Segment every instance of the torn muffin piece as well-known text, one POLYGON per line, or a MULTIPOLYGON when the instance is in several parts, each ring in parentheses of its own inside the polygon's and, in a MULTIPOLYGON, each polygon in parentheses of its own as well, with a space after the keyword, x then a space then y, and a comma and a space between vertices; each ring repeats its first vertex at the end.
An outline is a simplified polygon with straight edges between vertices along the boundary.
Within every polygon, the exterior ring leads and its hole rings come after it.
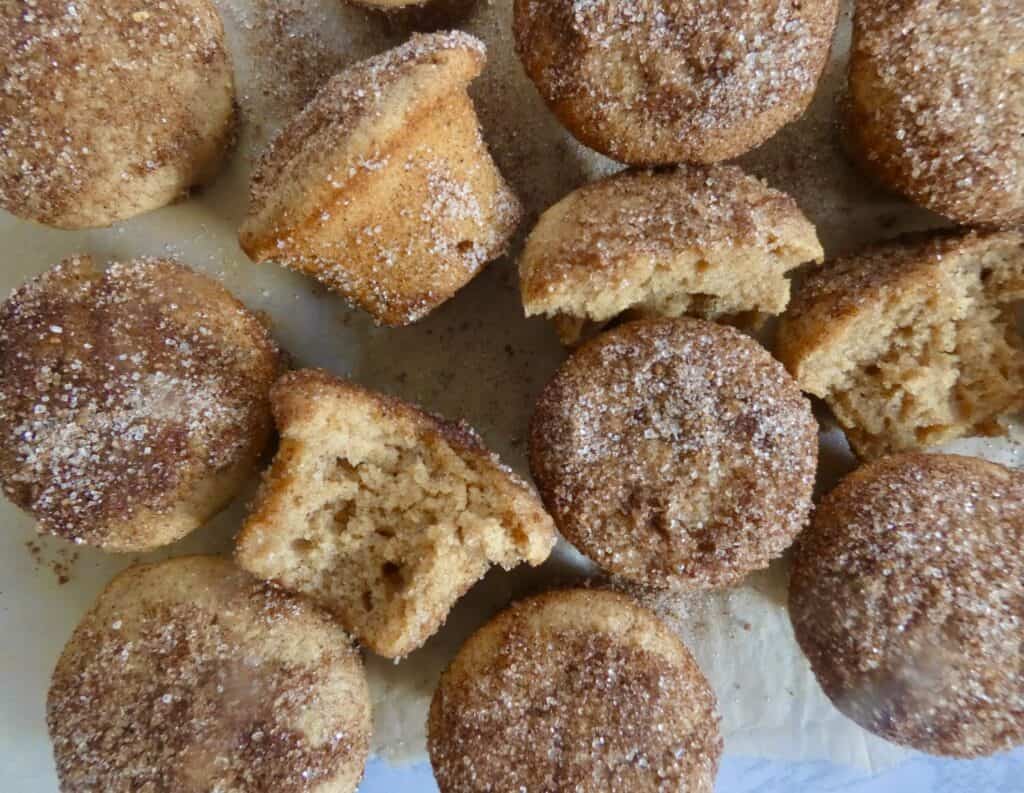
POLYGON ((509 569, 525 561, 536 567, 548 558, 556 539, 554 527, 536 492, 484 447, 478 435, 465 424, 445 421, 401 400, 372 392, 315 369, 286 374, 272 390, 272 405, 281 436, 280 447, 238 541, 236 557, 241 567, 286 589, 306 594, 330 610, 367 648, 386 657, 402 657, 420 646, 442 626, 451 607, 493 564, 509 569))
POLYGON ((544 315, 553 318, 562 343, 573 346, 621 314, 633 317, 686 315, 753 326, 768 315, 780 314, 789 302, 790 288, 786 273, 807 261, 820 261, 824 255, 814 228, 791 197, 768 186, 734 166, 682 166, 666 171, 626 171, 578 189, 545 212, 530 235, 519 263, 522 297, 527 316, 544 315))
POLYGON ((380 325, 406 325, 422 318, 465 286, 488 262, 503 254, 521 215, 521 207, 488 153, 467 87, 485 65, 485 45, 468 34, 457 32, 413 36, 406 44, 353 66, 332 78, 302 112, 278 134, 261 157, 253 173, 248 214, 239 233, 240 245, 257 262, 272 260, 313 277, 372 315, 380 325))
POLYGON ((965 436, 1004 434, 1001 420, 1024 407, 1024 344, 1017 329, 1015 302, 1024 299, 1024 236, 1020 232, 984 233, 957 231, 904 237, 827 264, 805 282, 780 324, 777 353, 804 390, 826 400, 844 430, 855 452, 863 458, 928 447, 965 436))

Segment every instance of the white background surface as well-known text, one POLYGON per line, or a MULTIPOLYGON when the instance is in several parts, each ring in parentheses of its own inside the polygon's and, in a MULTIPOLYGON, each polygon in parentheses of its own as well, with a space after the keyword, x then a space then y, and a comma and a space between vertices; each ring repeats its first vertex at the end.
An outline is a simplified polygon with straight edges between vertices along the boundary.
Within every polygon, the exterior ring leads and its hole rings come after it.
MULTIPOLYGON (((304 95, 280 60, 309 57, 324 72, 387 47, 398 38, 395 31, 335 0, 272 0, 290 13, 273 43, 266 40, 268 0, 221 0, 238 68, 244 125, 239 150, 218 181, 186 202, 108 229, 74 233, 49 230, 0 215, 0 291, 5 292, 70 253, 90 253, 100 261, 146 254, 172 255, 222 280, 241 300, 271 316, 275 335, 300 365, 319 365, 476 425, 493 448, 519 470, 525 469, 523 436, 533 401, 563 355, 546 323, 522 319, 512 262, 500 261, 431 318, 412 328, 382 331, 303 278, 269 265, 251 265, 238 250, 234 233, 244 210, 249 159, 304 95), (296 42, 311 36, 317 45, 304 53, 296 42)), ((1020 753, 973 764, 916 758, 871 737, 838 715, 823 698, 793 642, 783 606, 785 571, 782 563, 729 595, 697 598, 681 617, 683 633, 718 690, 729 754, 717 788, 723 792, 905 791, 1024 792, 1024 760, 1020 753)), ((56 789, 42 706, 52 664, 75 623, 110 576, 132 560, 85 550, 71 563, 67 545, 41 539, 41 565, 25 548, 34 535, 31 521, 5 502, 0 505, 0 792, 50 793, 56 789), (71 580, 60 586, 48 564, 67 561, 71 580)), ((746 167, 796 196, 833 254, 909 228, 934 225, 937 219, 876 191, 849 167, 838 150, 833 110, 835 93, 841 83, 845 18, 833 64, 810 114, 742 161, 746 167)), ((510 0, 485 1, 465 26, 489 42, 491 64, 474 89, 489 144, 530 211, 523 232, 539 212, 577 185, 615 167, 574 143, 547 114, 515 61, 508 33, 510 0)), ((371 658, 378 744, 392 758, 422 755, 423 718, 437 673, 468 632, 514 595, 563 578, 580 565, 565 547, 543 571, 491 576, 462 602, 443 634, 399 666, 371 658)), ((435 790, 426 767, 396 768, 377 760, 370 767, 362 793, 435 790)), ((243 514, 244 497, 198 533, 165 552, 174 555, 197 550, 228 550, 243 514)), ((831 444, 822 458, 826 481, 831 481, 850 464, 838 445, 831 444)))

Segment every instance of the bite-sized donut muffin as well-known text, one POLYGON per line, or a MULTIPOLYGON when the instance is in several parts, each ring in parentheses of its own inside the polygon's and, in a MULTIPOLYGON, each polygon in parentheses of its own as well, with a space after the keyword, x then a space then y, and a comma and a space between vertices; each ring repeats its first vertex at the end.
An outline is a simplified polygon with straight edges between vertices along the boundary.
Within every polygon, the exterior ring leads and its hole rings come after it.
POLYGON ((1016 302, 1024 298, 1024 234, 1017 232, 980 233, 959 231, 913 235, 890 241, 830 262, 809 276, 797 292, 779 327, 777 353, 802 388, 827 401, 856 453, 865 458, 928 447, 964 436, 1005 434, 1001 420, 1024 407, 1024 344, 1017 327, 1016 302))
POLYGON ((166 0, 156 3, 133 0, 78 0, 72 3, 55 0, 0 0, 0 206, 20 217, 63 228, 99 227, 166 205, 214 175, 233 136, 234 116, 233 67, 225 47, 222 21, 210 0, 166 0))
POLYGON ((239 234, 242 247, 254 261, 272 260, 313 276, 371 314, 379 323, 402 326, 422 318, 471 280, 487 262, 502 254, 520 217, 520 205, 498 171, 484 143, 467 86, 481 71, 485 61, 484 44, 467 34, 456 32, 414 36, 406 44, 353 66, 330 80, 311 102, 271 143, 254 170, 248 215, 239 234))
POLYGON ((1024 743, 1024 554, 1024 474, 978 459, 946 455, 908 454, 883 458, 860 468, 843 480, 820 504, 810 528, 798 539, 790 587, 790 612, 796 636, 826 694, 842 712, 868 730, 891 741, 931 753, 961 757, 984 756, 1024 743))
POLYGON ((733 166, 683 166, 667 171, 626 171, 577 189, 545 212, 528 238, 519 264, 522 298, 527 316, 543 314, 553 318, 562 342, 569 345, 621 314, 664 316, 688 315, 752 325, 785 309, 791 289, 785 273, 810 260, 820 261, 824 254, 814 228, 793 199, 733 166))
POLYGON ((336 615, 364 646, 386 657, 403 657, 424 644, 444 623, 454 603, 494 565, 509 569, 525 562, 537 567, 547 559, 557 539, 554 526, 534 489, 504 466, 467 424, 445 420, 395 398, 372 392, 318 370, 303 370, 283 376, 270 395, 282 441, 239 538, 236 557, 242 568, 288 589, 308 595, 336 615))
POLYGON ((431 704, 428 725, 428 750, 441 793, 517 790, 544 791, 548 793, 642 793, 668 790, 707 793, 712 791, 722 748, 715 695, 686 647, 656 617, 625 596, 605 591, 579 589, 553 592, 514 604, 476 632, 465 644, 442 677, 431 704))
POLYGON ((585 344, 561 368, 539 397, 530 430, 530 465, 545 502, 563 536, 606 570, 644 585, 678 589, 711 588, 735 584, 752 570, 764 568, 787 548, 808 520, 817 461, 817 427, 809 403, 784 369, 760 344, 735 329, 701 320, 682 318, 636 321, 618 327, 585 344))
POLYGON ((369 692, 361 660, 343 630, 313 605, 251 579, 227 561, 213 557, 186 557, 128 569, 109 584, 68 641, 54 672, 47 702, 47 719, 62 793, 133 793, 137 791, 264 793, 353 793, 359 784, 368 752, 371 726, 369 692))
POLYGON ((147 259, 111 264, 105 272, 96 271, 89 256, 68 259, 19 288, 0 308, 0 481, 7 496, 37 520, 39 531, 112 551, 139 551, 170 543, 200 526, 237 494, 267 445, 272 426, 268 394, 281 366, 281 357, 264 324, 215 281, 169 260, 147 259))
POLYGON ((719 1, 700 3, 671 0, 609 0, 581 3, 570 0, 516 0, 514 27, 517 50, 527 72, 554 113, 581 142, 619 161, 639 165, 685 162, 709 163, 736 157, 763 142, 807 109, 827 60, 838 13, 838 0, 759 0, 743 3, 719 1))
POLYGON ((963 224, 1013 226, 1024 223, 1024 59, 1024 5, 1016 0, 857 0, 846 105, 846 138, 855 157, 885 185, 927 208, 963 224))

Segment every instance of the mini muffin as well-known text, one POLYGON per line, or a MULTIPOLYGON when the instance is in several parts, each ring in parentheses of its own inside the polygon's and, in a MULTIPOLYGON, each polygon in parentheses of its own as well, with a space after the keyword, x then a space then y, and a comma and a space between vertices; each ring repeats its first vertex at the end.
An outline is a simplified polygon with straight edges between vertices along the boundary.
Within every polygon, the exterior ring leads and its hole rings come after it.
POLYGON ((855 471, 821 502, 810 529, 798 541, 790 588, 790 612, 797 638, 826 694, 844 714, 880 737, 930 753, 960 757, 984 756, 1024 743, 1024 558, 1024 474, 979 459, 942 455, 908 454, 882 458, 855 471))
POLYGON ((257 163, 252 180, 249 213, 240 231, 241 246, 254 261, 273 260, 314 277, 370 313, 379 324, 406 325, 423 317, 471 280, 487 262, 502 254, 519 218, 521 208, 487 152, 466 86, 481 72, 486 57, 483 43, 465 33, 416 35, 404 45, 356 65, 332 78, 295 120, 283 129, 257 163))
POLYGON ((892 452, 919 449, 969 435, 991 435, 1006 432, 998 420, 1024 407, 1024 351, 1015 318, 1015 302, 1024 298, 1024 233, 945 232, 901 238, 827 264, 806 280, 784 316, 778 334, 778 354, 804 390, 826 400, 858 455, 869 458, 892 452))
POLYGON ((371 392, 320 371, 306 370, 288 374, 272 389, 272 404, 282 444, 238 540, 237 559, 242 567, 285 588, 307 594, 334 613, 362 644, 382 656, 402 657, 419 647, 442 626, 453 604, 495 563, 507 569, 526 561, 536 567, 548 557, 556 540, 553 524, 533 489, 499 462, 470 427, 446 421, 399 400, 371 392))
POLYGON ((1024 59, 1024 5, 1016 0, 857 0, 846 106, 846 137, 853 155, 887 186, 919 204, 961 223, 972 225, 1016 226, 1024 223, 1024 59))
POLYGON ((212 557, 187 557, 128 569, 108 586, 67 643, 54 672, 47 703, 47 718, 62 793, 132 793, 142 791, 265 793, 353 793, 358 785, 368 753, 371 726, 369 692, 361 661, 344 631, 313 605, 254 581, 225 560, 212 557))
POLYGON ((281 367, 280 354, 263 324, 218 283, 169 260, 147 259, 115 264, 97 273, 89 256, 70 258, 18 289, 0 308, 0 481, 7 496, 37 520, 39 531, 111 551, 142 551, 170 543, 197 528, 235 496, 264 452, 272 427, 268 395, 281 367))
POLYGON ((233 136, 234 112, 233 68, 225 46, 222 22, 211 0, 166 0, 156 3, 133 0, 79 0, 75 2, 0 0, 0 206, 19 217, 68 229, 104 226, 166 205, 214 175, 233 136))
POLYGON ((581 142, 617 160, 636 165, 688 162, 709 163, 736 157, 765 141, 784 125, 800 116, 809 104, 828 57, 838 11, 838 0, 760 0, 744 3, 718 1, 701 3, 660 0, 616 0, 582 3, 571 0, 516 0, 514 26, 516 48, 527 72, 554 113, 581 142))
POLYGON ((520 261, 521 292, 527 316, 543 314, 553 318, 561 339, 567 346, 621 314, 665 316, 692 315, 750 325, 785 309, 791 293, 786 273, 806 261, 820 261, 824 254, 814 228, 791 198, 732 166, 681 166, 671 171, 627 171, 578 189, 545 212, 530 235, 520 261))
POLYGON ((640 793, 670 790, 704 793, 712 791, 722 748, 715 695, 687 649, 658 619, 625 596, 604 591, 579 589, 553 592, 514 604, 475 633, 466 643, 443 676, 434 695, 428 721, 428 750, 441 793, 471 793, 494 790, 526 790, 553 793, 640 793))
POLYGON ((817 461, 817 427, 809 403, 779 363, 755 341, 734 329, 695 319, 638 320, 618 327, 585 344, 565 363, 539 397, 530 430, 530 464, 543 498, 563 536, 606 570, 645 586, 680 589, 711 588, 735 584, 751 571, 765 567, 788 547, 808 520, 817 461))

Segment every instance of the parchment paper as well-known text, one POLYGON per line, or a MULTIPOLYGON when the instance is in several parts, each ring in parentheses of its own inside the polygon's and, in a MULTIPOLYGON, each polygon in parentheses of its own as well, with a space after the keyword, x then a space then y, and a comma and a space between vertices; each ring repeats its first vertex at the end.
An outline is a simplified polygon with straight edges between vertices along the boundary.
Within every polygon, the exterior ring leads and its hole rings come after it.
MULTIPOLYGON (((0 215, 0 289, 4 294, 64 256, 83 251, 102 261, 145 254, 172 255, 222 280, 241 300, 271 317, 276 337, 300 365, 318 365, 473 424, 508 463, 525 473, 524 434, 534 398, 564 356, 546 322, 523 320, 513 261, 498 261, 436 314, 410 329, 382 330, 306 279, 272 265, 251 265, 237 247, 235 233, 245 206, 250 161, 273 131, 337 68, 401 42, 407 30, 335 0, 219 0, 236 62, 242 122, 238 149, 217 181, 185 202, 104 230, 64 233, 0 215)), ((903 752, 868 735, 836 712, 823 697, 794 641, 784 607, 785 560, 733 591, 696 597, 670 615, 718 692, 728 752, 791 759, 826 759, 871 769, 894 763, 903 752)), ((3 501, 0 511, 0 787, 32 793, 56 790, 44 720, 44 702, 50 671, 71 630, 111 575, 140 557, 116 557, 35 536, 31 520, 3 501)), ((850 23, 845 9, 832 61, 810 113, 740 162, 775 186, 790 191, 815 223, 830 255, 909 229, 939 225, 937 218, 878 191, 848 165, 840 151, 834 120, 835 97, 842 80, 850 23)), ((543 209, 580 184, 619 167, 575 143, 550 116, 514 58, 510 33, 511 0, 483 1, 462 26, 487 41, 491 62, 473 89, 486 136, 499 164, 529 208, 523 235, 543 209)), ((375 710, 376 750, 397 762, 423 757, 425 712, 439 671, 470 632, 514 596, 595 572, 589 564, 563 543, 543 569, 491 574, 458 604, 445 628, 426 647, 397 665, 368 655, 375 710)), ((230 508, 186 540, 147 559, 200 551, 229 551, 252 488, 230 508)), ((824 434, 821 486, 828 487, 853 464, 839 432, 824 434)), ((1019 450, 1006 441, 967 441, 955 448, 1019 464, 1019 450)))

